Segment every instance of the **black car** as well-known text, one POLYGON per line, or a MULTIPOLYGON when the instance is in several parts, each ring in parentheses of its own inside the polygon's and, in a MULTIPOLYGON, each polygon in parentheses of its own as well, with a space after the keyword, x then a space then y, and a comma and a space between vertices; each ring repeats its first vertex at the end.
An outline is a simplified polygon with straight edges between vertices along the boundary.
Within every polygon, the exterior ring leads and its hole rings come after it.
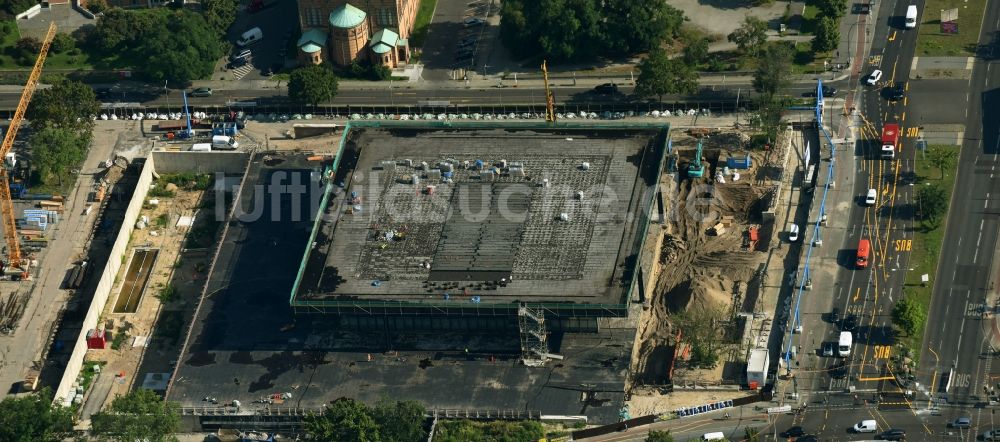
POLYGON ((618 92, 618 86, 613 83, 607 83, 596 86, 593 91, 600 94, 614 94, 618 92))
POLYGON ((110 97, 111 93, 110 89, 106 88, 98 88, 100 89, 95 89, 95 94, 98 99, 106 99, 110 97))
POLYGON ((793 426, 788 429, 780 434, 781 436, 786 438, 791 437, 799 437, 805 434, 803 427, 799 426, 793 426))
POLYGON ((890 88, 886 91, 886 95, 889 100, 894 101, 898 101, 903 99, 905 95, 905 83, 899 82, 890 88))
POLYGON ((858 317, 852 314, 845 317, 842 324, 842 329, 845 331, 851 331, 855 330, 858 324, 858 317))
POLYGON ((828 317, 830 322, 834 324, 835 324, 840 321, 840 312, 839 308, 834 308, 831 312, 828 317))
MULTIPOLYGON (((836 88, 824 85, 822 87, 822 95, 827 98, 834 97, 838 91, 836 88)), ((808 97, 815 97, 817 92, 813 89, 802 95, 808 97)))
POLYGON ((794 440, 797 442, 818 442, 818 438, 816 436, 812 435, 804 435, 806 436, 799 437, 794 440))
POLYGON ((879 435, 879 439, 884 440, 893 441, 897 441, 904 440, 906 435, 904 430, 900 429, 890 429, 885 431, 879 435))

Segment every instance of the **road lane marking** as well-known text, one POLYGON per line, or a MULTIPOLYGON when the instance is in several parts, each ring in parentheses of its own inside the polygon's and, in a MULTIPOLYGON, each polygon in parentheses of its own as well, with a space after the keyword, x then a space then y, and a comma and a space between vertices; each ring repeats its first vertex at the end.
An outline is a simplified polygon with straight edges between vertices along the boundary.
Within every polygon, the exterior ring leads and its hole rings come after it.
POLYGON ((892 42, 893 41, 895 40, 896 36, 896 31, 893 31, 891 35, 889 36, 888 41, 892 42))

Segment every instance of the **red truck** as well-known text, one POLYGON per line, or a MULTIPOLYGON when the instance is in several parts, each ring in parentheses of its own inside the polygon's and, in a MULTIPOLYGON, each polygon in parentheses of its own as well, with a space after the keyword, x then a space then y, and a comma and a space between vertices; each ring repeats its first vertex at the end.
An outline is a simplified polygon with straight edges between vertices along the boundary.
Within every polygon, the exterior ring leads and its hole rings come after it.
POLYGON ((886 123, 883 127, 881 141, 882 141, 881 152, 881 157, 887 159, 893 159, 898 145, 900 128, 898 123, 886 123))

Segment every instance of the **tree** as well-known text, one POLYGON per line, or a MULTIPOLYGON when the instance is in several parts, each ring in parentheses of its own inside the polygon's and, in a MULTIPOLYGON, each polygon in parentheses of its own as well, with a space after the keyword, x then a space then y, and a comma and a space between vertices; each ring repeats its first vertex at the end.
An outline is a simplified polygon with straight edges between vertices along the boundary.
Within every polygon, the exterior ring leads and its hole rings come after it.
POLYGON ((747 55, 757 55, 767 40, 767 24, 759 18, 747 15, 741 26, 727 36, 729 42, 735 43, 741 52, 747 55))
POLYGON ((723 342, 722 335, 716 321, 725 316, 721 308, 713 306, 689 309, 673 316, 681 330, 686 342, 690 343, 692 350, 690 364, 695 367, 712 368, 717 364, 723 342))
POLYGON ((330 100, 336 95, 338 87, 338 81, 334 73, 325 67, 317 65, 313 65, 296 69, 291 73, 288 85, 288 96, 294 101, 315 106, 322 102, 330 100))
POLYGON ((945 170, 950 170, 954 168, 957 160, 957 151, 948 147, 935 145, 928 149, 927 154, 931 163, 935 164, 939 170, 940 178, 938 179, 943 179, 945 170))
POLYGON ((218 32, 209 25, 201 15, 183 9, 175 12, 164 19, 158 20, 155 25, 145 31, 140 39, 136 41, 132 53, 134 58, 146 60, 142 69, 146 76, 155 81, 160 82, 167 80, 178 85, 186 85, 192 80, 209 76, 213 72, 216 61, 223 55, 218 32))
POLYGON ((685 17, 681 11, 660 0, 505 0, 501 5, 501 38, 507 48, 517 55, 523 57, 541 56, 551 61, 590 59, 602 56, 620 57, 624 55, 647 51, 661 45, 667 38, 677 38, 685 17))
POLYGON ((660 431, 658 430, 650 430, 645 440, 647 442, 674 442, 674 439, 669 430, 660 431))
POLYGON ((50 441, 60 441, 72 431, 73 423, 72 409, 52 405, 52 393, 46 388, 41 393, 28 395, 19 397, 9 396, 0 401, 0 441, 21 442, 50 441))
POLYGON ((814 52, 828 52, 835 49, 838 46, 840 38, 839 27, 839 21, 829 17, 822 17, 818 22, 814 37, 811 43, 812 48, 814 52))
POLYGON ((106 410, 93 415, 91 419, 93 434, 110 437, 115 440, 132 442, 137 440, 156 441, 173 440, 172 434, 178 431, 180 424, 178 407, 176 403, 165 401, 156 393, 147 389, 140 389, 125 395, 118 395, 106 410))
POLYGON ((608 51, 628 54, 648 51, 661 45, 664 41, 678 37, 685 18, 682 11, 671 6, 662 0, 617 0, 605 2, 600 14, 607 18, 600 33, 605 39, 605 46, 608 51))
POLYGON ((49 126, 69 129, 76 133, 86 135, 87 142, 94 124, 90 116, 95 115, 100 111, 100 104, 93 89, 86 84, 76 81, 63 79, 53 84, 50 88, 37 90, 30 103, 26 113, 26 117, 34 127, 44 127, 49 126))
POLYGON ((709 52, 709 41, 705 38, 699 38, 690 42, 683 50, 683 59, 685 63, 691 66, 696 66, 705 62, 708 57, 709 52))
POLYGON ((75 39, 69 34, 64 33, 57 33, 54 38, 51 44, 51 50, 56 53, 62 53, 67 52, 71 50, 75 47, 76 43, 75 39))
POLYGON ((238 7, 238 2, 235 0, 200 0, 202 12, 208 24, 220 34, 224 34, 229 28, 235 20, 238 7))
POLYGON ((330 403, 321 415, 311 414, 305 418, 304 425, 305 430, 312 440, 335 441, 377 442, 381 440, 378 426, 371 414, 371 410, 364 404, 348 398, 340 398, 330 403))
POLYGON ((35 132, 31 138, 32 152, 32 159, 36 167, 36 171, 41 182, 50 183, 54 177, 61 186, 62 181, 67 172, 81 163, 86 157, 90 139, 67 128, 49 126, 35 132))
POLYGON ((759 58, 753 81, 753 85, 756 91, 768 97, 773 97, 788 86, 792 60, 792 50, 787 44, 777 43, 768 46, 759 58))
POLYGON ((635 94, 645 97, 656 95, 661 102, 663 95, 672 94, 692 94, 698 91, 698 76, 692 67, 679 60, 670 60, 664 50, 659 47, 651 51, 639 64, 639 77, 636 82, 635 94))
POLYGON ((152 13, 148 11, 138 12, 115 7, 107 10, 97 19, 94 32, 90 34, 90 45, 99 51, 107 53, 126 52, 132 44, 138 41, 148 30, 157 25, 157 18, 165 16, 163 12, 152 13))
POLYGON ((436 430, 434 440, 438 442, 496 441, 529 441, 542 439, 546 435, 541 423, 534 421, 504 421, 476 422, 468 420, 459 420, 457 421, 439 421, 436 430))
POLYGON ((916 198, 918 206, 918 211, 920 219, 928 222, 932 228, 936 228, 947 209, 948 203, 948 195, 945 190, 941 185, 935 183, 926 185, 920 187, 917 193, 916 198))
POLYGON ((381 439, 386 441, 403 442, 418 442, 427 440, 427 433, 423 428, 426 409, 420 403, 413 401, 391 401, 387 399, 381 399, 372 410, 372 416, 379 425, 381 439))
POLYGON ((370 71, 370 75, 371 79, 378 81, 382 81, 389 80, 392 76, 392 70, 386 66, 380 63, 374 63, 371 67, 370 71))
POLYGON ((760 442, 760 433, 758 429, 753 427, 745 427, 744 436, 744 440, 747 442, 760 442))
POLYGON ((921 305, 912 300, 910 296, 905 295, 897 302, 892 311, 892 318, 894 323, 907 335, 912 336, 917 332, 919 328, 926 320, 926 313, 921 305))
POLYGON ((86 9, 95 14, 98 14, 108 10, 109 6, 106 0, 88 0, 86 3, 86 9))
POLYGON ((846 0, 815 0, 815 4, 819 12, 818 16, 832 19, 836 22, 846 13, 848 1, 846 0))

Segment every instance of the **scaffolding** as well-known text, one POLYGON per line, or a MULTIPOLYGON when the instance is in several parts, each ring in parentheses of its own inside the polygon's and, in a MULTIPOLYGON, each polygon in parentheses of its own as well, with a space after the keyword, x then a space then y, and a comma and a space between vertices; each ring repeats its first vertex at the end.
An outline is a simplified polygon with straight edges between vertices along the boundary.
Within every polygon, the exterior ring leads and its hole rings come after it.
POLYGON ((544 365, 548 358, 548 350, 546 342, 546 335, 544 314, 542 310, 529 307, 525 304, 521 304, 518 309, 518 318, 522 357, 522 361, 526 366, 533 367, 539 367, 544 365))

